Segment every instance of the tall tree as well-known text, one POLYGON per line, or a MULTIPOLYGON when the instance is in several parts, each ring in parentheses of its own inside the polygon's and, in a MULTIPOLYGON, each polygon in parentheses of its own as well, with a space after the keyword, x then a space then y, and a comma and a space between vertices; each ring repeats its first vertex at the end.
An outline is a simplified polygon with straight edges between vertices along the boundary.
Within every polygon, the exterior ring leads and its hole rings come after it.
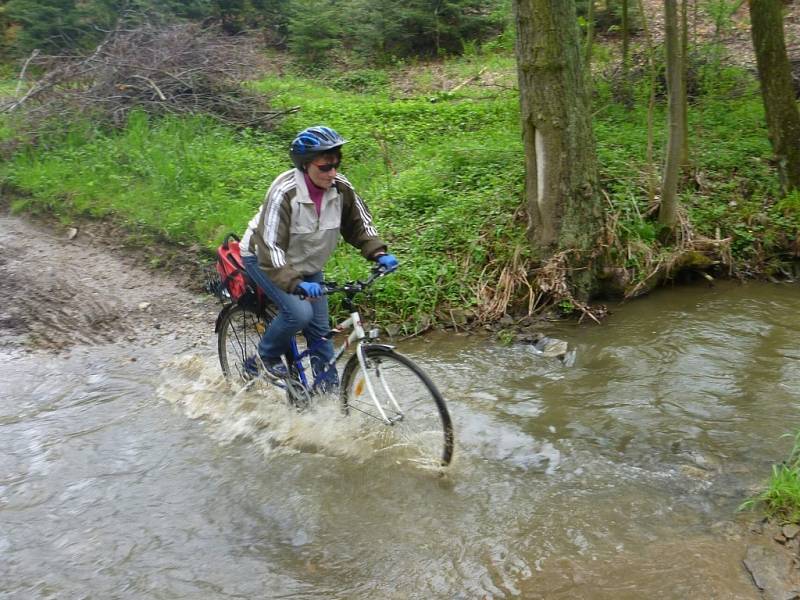
POLYGON ((80 22, 80 16, 75 0, 12 0, 5 5, 5 12, 9 20, 21 24, 21 29, 17 37, 15 45, 17 52, 21 54, 28 54, 34 49, 54 53, 66 48, 73 48, 83 33, 80 22))
POLYGON ((643 4, 643 0, 637 0, 646 44, 646 57, 648 76, 648 96, 646 164, 650 166, 648 170, 648 199, 652 202, 656 195, 657 178, 653 167, 654 163, 654 122, 656 91, 657 71, 655 63, 655 48, 647 17, 643 4))
POLYGON ((681 28, 680 32, 681 62, 681 90, 680 94, 681 110, 681 126, 682 130, 681 135, 681 146, 680 161, 682 169, 687 169, 690 165, 689 133, 688 122, 688 93, 689 39, 688 0, 681 0, 681 28))
POLYGON ((800 115, 794 96, 791 75, 791 70, 786 51, 783 27, 782 0, 749 0, 752 39, 754 45, 769 136, 778 165, 778 172, 784 192, 800 188, 800 115))
POLYGON ((526 173, 526 200, 529 220, 528 237, 537 255, 544 260, 562 250, 569 251, 573 292, 584 299, 591 294, 596 283, 591 265, 592 254, 596 251, 603 224, 597 187, 597 164, 595 144, 581 58, 580 34, 573 0, 514 0, 514 11, 517 30, 516 46, 526 173))
POLYGON ((325 47, 334 50, 342 49, 379 62, 407 56, 433 56, 462 53, 466 40, 479 42, 495 37, 505 26, 501 8, 503 0, 407 0, 400 2, 393 0, 287 0, 291 17, 288 27, 290 46, 304 61, 316 62, 316 48, 325 47), (346 21, 341 18, 344 13, 348 16, 346 21))
POLYGON ((326 66, 333 60, 333 51, 340 46, 338 39, 341 35, 343 25, 338 18, 339 10, 333 1, 303 0, 293 0, 291 6, 291 16, 289 22, 289 47, 296 54, 309 66, 322 67, 326 66))
POLYGON ((629 0, 622 0, 621 5, 621 22, 622 44, 622 76, 620 86, 620 98, 622 102, 627 108, 631 108, 633 103, 631 86, 630 81, 630 29, 629 0))
POLYGON ((589 0, 588 4, 586 20, 586 39, 585 44, 586 48, 585 53, 585 61, 588 75, 590 75, 591 71, 591 61, 592 55, 595 24, 594 5, 594 0, 589 0))
POLYGON ((4 18, 20 27, 14 43, 15 54, 29 54, 34 48, 52 54, 90 49, 103 38, 107 31, 117 26, 120 19, 124 17, 128 23, 149 19, 164 19, 172 22, 176 17, 198 20, 213 16, 213 7, 210 0, 10 0, 2 7, 4 18))
POLYGON ((677 222, 678 208, 677 190, 680 172, 681 150, 683 144, 682 107, 682 67, 681 48, 676 0, 665 0, 665 34, 669 119, 669 130, 666 156, 662 181, 661 203, 659 210, 659 221, 670 238, 677 222))

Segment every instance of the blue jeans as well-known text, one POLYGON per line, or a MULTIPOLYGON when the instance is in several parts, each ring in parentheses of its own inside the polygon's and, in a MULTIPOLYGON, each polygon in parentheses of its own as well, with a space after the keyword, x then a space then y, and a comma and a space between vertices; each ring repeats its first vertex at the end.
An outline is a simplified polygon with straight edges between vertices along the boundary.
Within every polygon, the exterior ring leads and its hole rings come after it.
MULTIPOLYGON (((247 273, 277 307, 279 312, 267 328, 260 341, 258 350, 262 360, 273 360, 280 357, 289 351, 291 341, 296 334, 302 331, 309 349, 323 339, 310 354, 312 369, 314 376, 323 371, 334 355, 333 343, 325 337, 331 332, 327 296, 314 299, 302 299, 296 295, 288 293, 271 281, 258 266, 257 256, 243 256, 243 262, 247 273)), ((305 281, 322 283, 323 277, 322 271, 304 277, 305 281)), ((336 384, 338 379, 334 368, 326 379, 331 383, 336 384)))

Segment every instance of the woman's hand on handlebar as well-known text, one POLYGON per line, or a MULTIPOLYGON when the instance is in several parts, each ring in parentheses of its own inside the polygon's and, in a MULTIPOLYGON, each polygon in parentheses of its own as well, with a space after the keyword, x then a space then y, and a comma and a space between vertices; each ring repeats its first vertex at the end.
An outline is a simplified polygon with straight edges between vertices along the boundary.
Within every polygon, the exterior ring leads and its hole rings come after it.
POLYGON ((341 285, 334 282, 324 282, 320 283, 303 281, 294 289, 294 294, 302 298, 315 298, 332 293, 342 292, 348 294, 352 294, 364 291, 368 287, 377 279, 394 272, 397 268, 397 264, 391 269, 379 263, 378 262, 373 269, 369 278, 364 281, 353 281, 341 285))
POLYGON ((319 283, 313 282, 307 282, 303 281, 296 287, 295 293, 303 297, 317 298, 322 296, 325 293, 323 287, 319 283))
POLYGON ((376 260, 379 266, 383 268, 387 272, 391 272, 398 268, 399 262, 395 255, 389 254, 383 254, 378 256, 376 260))

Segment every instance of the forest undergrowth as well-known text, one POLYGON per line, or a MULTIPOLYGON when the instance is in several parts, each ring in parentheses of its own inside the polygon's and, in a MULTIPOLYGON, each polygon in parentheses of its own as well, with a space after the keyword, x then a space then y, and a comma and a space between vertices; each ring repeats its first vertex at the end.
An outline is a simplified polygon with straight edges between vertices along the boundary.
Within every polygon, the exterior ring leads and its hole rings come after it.
MULTIPOLYGON (((455 58, 427 63, 405 62, 388 68, 332 69, 311 75, 277 59, 277 67, 251 83, 251 89, 268 97, 271 109, 287 113, 272 130, 236 129, 203 116, 150 116, 140 110, 131 112, 122 128, 101 128, 88 120, 38 132, 32 144, 13 143, 18 133, 7 117, 1 133, 5 143, 2 170, 5 192, 14 194, 13 209, 53 213, 66 224, 81 218, 109 219, 128 228, 142 246, 152 239, 170 240, 202 263, 228 231, 240 233, 262 200, 270 181, 289 166, 286 148, 297 130, 320 122, 335 128, 348 140, 342 170, 366 200, 381 231, 404 267, 376 291, 373 303, 382 320, 394 321, 409 335, 437 324, 488 323, 510 315, 592 313, 591 306, 578 303, 561 284, 558 261, 543 265, 533 262, 525 236, 527 221, 523 204, 524 170, 514 60, 507 48, 485 47, 455 58)), ((609 50, 598 45, 593 97, 594 123, 607 232, 602 254, 610 293, 632 297, 683 271, 711 276, 790 278, 800 247, 800 194, 780 198, 756 77, 750 69, 725 60, 715 48, 696 53, 691 71, 693 92, 689 109, 691 161, 682 178, 682 233, 676 244, 662 245, 654 213, 666 131, 665 98, 660 78, 656 80, 654 114, 648 115, 649 79, 643 68, 632 70, 633 104, 619 102, 620 73, 609 50), (648 123, 653 122, 652 149, 648 140, 648 123)), ((352 249, 340 247, 327 274, 333 280, 362 276, 367 267, 352 249)), ((154 267, 166 261, 154 253, 154 267)))

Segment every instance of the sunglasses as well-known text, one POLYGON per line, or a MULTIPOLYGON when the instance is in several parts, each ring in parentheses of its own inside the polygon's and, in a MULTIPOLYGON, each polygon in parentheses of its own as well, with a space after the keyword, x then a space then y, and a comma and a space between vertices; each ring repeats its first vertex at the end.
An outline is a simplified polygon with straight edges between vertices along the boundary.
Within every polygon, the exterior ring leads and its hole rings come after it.
POLYGON ((341 163, 341 161, 333 163, 321 164, 311 163, 319 170, 325 173, 329 172, 334 169, 338 169, 341 163))

